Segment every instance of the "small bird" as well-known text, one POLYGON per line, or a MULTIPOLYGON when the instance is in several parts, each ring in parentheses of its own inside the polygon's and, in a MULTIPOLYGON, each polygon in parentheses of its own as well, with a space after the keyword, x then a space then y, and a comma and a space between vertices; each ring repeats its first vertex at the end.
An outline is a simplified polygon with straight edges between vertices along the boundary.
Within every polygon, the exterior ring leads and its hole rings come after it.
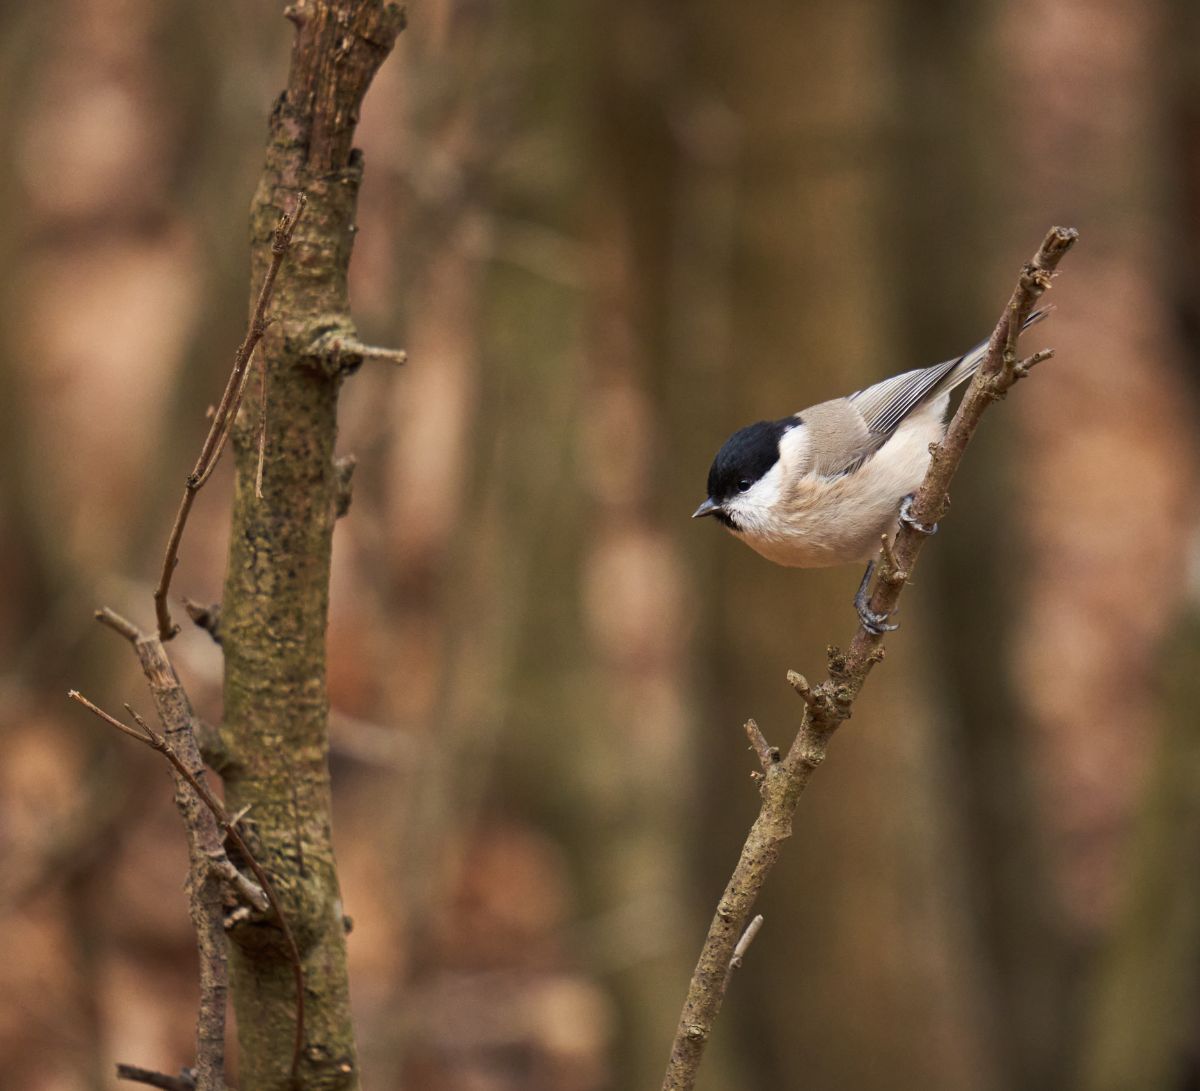
MULTIPOLYGON (((987 340, 961 356, 930 367, 906 372, 844 397, 827 401, 781 419, 754 423, 735 432, 720 448, 708 472, 707 497, 692 517, 712 516, 763 557, 783 566, 810 568, 869 561, 855 604, 864 626, 877 634, 897 627, 866 607, 867 593, 882 535, 894 536, 901 521, 929 535, 938 528, 914 522, 908 508, 931 460, 930 445, 944 438, 950 393, 973 376, 987 354, 987 340)), ((1022 330, 1046 317, 1049 307, 1029 315, 1022 330)))

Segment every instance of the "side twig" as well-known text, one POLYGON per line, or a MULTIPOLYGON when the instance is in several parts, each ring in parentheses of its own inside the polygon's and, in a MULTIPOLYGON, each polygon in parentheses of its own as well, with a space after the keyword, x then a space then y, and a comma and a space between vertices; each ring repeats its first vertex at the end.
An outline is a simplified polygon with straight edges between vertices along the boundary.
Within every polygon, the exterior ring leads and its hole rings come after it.
MULTIPOLYGON (((814 687, 793 671, 787 679, 804 701, 799 729, 782 762, 764 763, 765 742, 756 728, 750 736, 764 770, 758 781, 762 804, 711 923, 689 986, 662 1086, 664 1091, 689 1091, 694 1088, 703 1051, 724 998, 739 943, 746 934, 749 914, 777 859, 782 842, 791 835, 793 814, 811 775, 824 758, 830 737, 849 713, 871 669, 882 657, 883 634, 858 628, 846 652, 831 646, 826 680, 814 687)), ((1023 268, 1011 298, 990 338, 986 359, 968 389, 941 443, 936 446, 928 471, 909 511, 915 523, 932 524, 944 517, 949 504, 948 488, 984 411, 1049 354, 1040 351, 1022 362, 1015 351, 1023 322, 1050 284, 1058 264, 1078 238, 1075 229, 1051 228, 1034 258, 1023 268)), ((879 614, 893 613, 927 537, 904 522, 887 552, 869 606, 879 614)))
POLYGON ((196 1091, 197 1086, 195 1072, 191 1069, 182 1069, 178 1077, 127 1064, 116 1064, 116 1078, 141 1083, 168 1091, 196 1091))
POLYGON ((780 760, 781 754, 778 748, 770 746, 755 720, 749 719, 744 726, 744 730, 752 747, 758 757, 762 772, 765 776, 771 766, 780 760))
MULTIPOLYGON (((230 817, 223 806, 211 793, 205 784, 192 773, 164 737, 156 733, 128 703, 125 707, 138 726, 136 730, 103 710, 77 691, 71 690, 69 696, 111 726, 163 754, 205 805, 233 843, 258 881, 259 887, 255 888, 242 877, 234 883, 240 889, 249 891, 249 899, 261 912, 269 905, 275 916, 291 952, 295 969, 297 994, 296 1007, 297 1016, 296 1051, 293 1061, 293 1073, 298 1063, 304 1040, 304 987, 299 949, 270 880, 236 828, 240 816, 230 817)), ((224 878, 231 872, 239 874, 230 860, 222 853, 212 865, 224 878)))
POLYGON ((741 938, 736 945, 732 956, 727 967, 726 978, 724 986, 726 990, 733 973, 742 966, 745 954, 761 929, 765 918, 760 914, 754 917, 747 926, 741 938))
POLYGON ((281 926, 287 936, 291 934, 281 913, 270 882, 236 829, 237 818, 230 818, 221 803, 211 794, 206 785, 191 772, 163 736, 158 735, 127 702, 124 706, 141 730, 135 730, 102 709, 76 690, 70 690, 67 695, 114 728, 163 754, 205 805, 239 850, 261 885, 257 887, 242 875, 224 853, 211 858, 211 866, 247 896, 247 900, 262 912, 269 907, 280 917, 281 926))
POLYGON ((290 248, 295 230, 306 205, 306 196, 300 193, 294 211, 281 217, 275 230, 271 257, 246 334, 235 355, 233 367, 196 463, 185 484, 185 490, 167 543, 158 584, 154 592, 154 598, 159 639, 166 642, 179 632, 179 627, 173 623, 168 606, 169 587, 178 559, 179 547, 187 520, 196 495, 212 474, 230 434, 243 398, 250 371, 250 362, 267 326, 266 312, 271 300, 278 272, 290 248))

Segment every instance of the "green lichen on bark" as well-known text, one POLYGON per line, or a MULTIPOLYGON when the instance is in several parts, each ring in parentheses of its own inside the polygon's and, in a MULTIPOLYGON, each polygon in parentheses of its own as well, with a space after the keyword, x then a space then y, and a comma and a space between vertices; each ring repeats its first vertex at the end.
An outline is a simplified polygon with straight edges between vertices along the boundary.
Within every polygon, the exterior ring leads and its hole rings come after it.
MULTIPOLYGON (((297 30, 287 88, 272 113, 265 165, 251 210, 252 284, 262 281, 278 217, 306 193, 308 204, 276 289, 269 328, 260 347, 268 376, 268 425, 261 498, 255 494, 258 447, 258 383, 253 383, 233 437, 237 480, 221 627, 225 661, 225 719, 220 736, 230 758, 224 776, 230 809, 251 808, 246 827, 253 852, 270 874, 301 950, 305 981, 305 1041, 297 1082, 301 1088, 357 1088, 358 1074, 349 1004, 343 917, 331 839, 325 658, 331 547, 339 486, 334 464, 337 400, 347 361, 331 346, 338 336, 354 339, 346 284, 363 159, 351 146, 362 98, 403 25, 403 9, 395 3, 309 1, 287 9, 297 30)), ((239 1024, 242 1085, 260 1091, 290 1087, 296 1004, 294 980, 283 938, 273 923, 250 921, 231 930, 232 985, 239 1024)))

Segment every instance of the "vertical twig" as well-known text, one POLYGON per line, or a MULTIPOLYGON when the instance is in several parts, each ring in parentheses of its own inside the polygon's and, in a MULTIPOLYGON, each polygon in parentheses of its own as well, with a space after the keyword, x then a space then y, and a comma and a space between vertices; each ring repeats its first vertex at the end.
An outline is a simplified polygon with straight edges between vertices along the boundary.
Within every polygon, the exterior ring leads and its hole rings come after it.
POLYGON ((171 619, 168 603, 169 586, 178 560, 179 546, 196 493, 209 479, 227 441, 243 397, 252 356, 267 327, 266 312, 271 300, 278 272, 291 245, 295 229, 305 209, 308 197, 302 192, 297 195, 294 211, 281 215, 276 227, 271 251, 272 256, 262 283, 246 334, 235 355, 233 367, 196 463, 185 484, 185 489, 167 542, 158 584, 154 592, 154 598, 159 639, 169 641, 180 629, 171 619))
POLYGON ((268 423, 268 372, 266 359, 260 353, 260 408, 258 428, 258 457, 255 478, 255 497, 261 500, 263 496, 262 488, 268 423))

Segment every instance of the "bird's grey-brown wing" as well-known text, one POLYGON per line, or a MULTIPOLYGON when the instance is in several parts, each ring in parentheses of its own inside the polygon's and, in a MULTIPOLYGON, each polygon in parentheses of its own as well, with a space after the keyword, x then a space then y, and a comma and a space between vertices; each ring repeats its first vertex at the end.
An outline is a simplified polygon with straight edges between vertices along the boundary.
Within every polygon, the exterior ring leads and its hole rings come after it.
POLYGON ((890 435, 873 433, 862 414, 849 399, 837 399, 808 408, 801 414, 807 439, 808 471, 827 478, 837 477, 847 473, 861 465, 874 454, 890 435))
POLYGON ((892 377, 842 399, 821 404, 803 412, 802 416, 811 436, 812 470, 824 477, 841 476, 858 468, 874 455, 894 433, 904 419, 921 406, 969 378, 979 364, 976 357, 983 344, 964 356, 892 377))
MULTIPOLYGON (((988 341, 982 341, 963 355, 932 366, 903 373, 841 399, 821 404, 800 414, 812 438, 810 446, 812 471, 826 477, 840 476, 858 468, 876 453, 909 415, 919 408, 971 378, 986 356, 988 341)), ((1023 330, 1047 316, 1051 308, 1047 307, 1030 315, 1022 326, 1023 330)))
POLYGON ((807 438, 808 470, 826 478, 841 476, 858 468, 874 455, 889 439, 907 415, 953 383, 952 374, 958 359, 896 376, 845 398, 823 403, 801 412, 807 438))
POLYGON ((972 371, 964 369, 956 373, 956 368, 966 358, 960 357, 927 368, 919 369, 898 375, 850 395, 848 402, 862 417, 868 431, 884 440, 891 435, 907 416, 919 407, 968 377, 972 371))
MULTIPOLYGON (((988 345, 986 340, 980 342, 963 355, 936 365, 903 373, 850 395, 848 401, 861 413, 869 432, 888 438, 907 416, 921 406, 971 378, 985 358, 988 345)), ((1045 318, 1052 308, 1046 307, 1031 314, 1024 322, 1022 331, 1045 318)))

